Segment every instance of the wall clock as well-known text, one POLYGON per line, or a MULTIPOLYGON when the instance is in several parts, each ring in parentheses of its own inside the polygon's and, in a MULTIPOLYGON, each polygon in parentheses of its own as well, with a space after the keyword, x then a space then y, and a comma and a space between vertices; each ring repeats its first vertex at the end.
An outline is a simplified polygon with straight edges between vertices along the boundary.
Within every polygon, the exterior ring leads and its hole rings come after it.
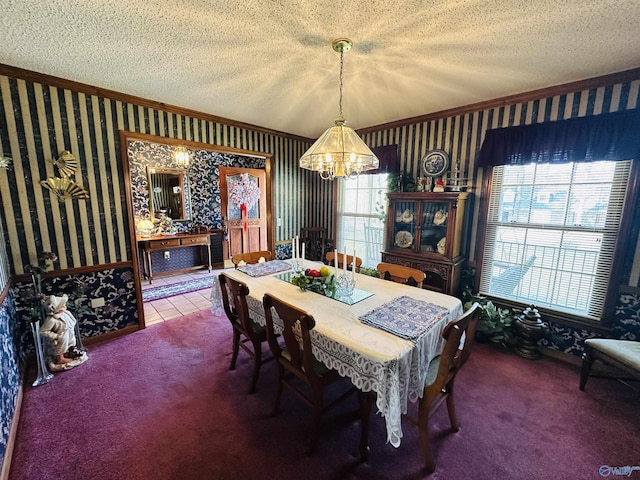
POLYGON ((433 150, 426 153, 422 159, 422 168, 425 175, 432 177, 440 177, 447 170, 449 163, 449 155, 443 150, 433 150))

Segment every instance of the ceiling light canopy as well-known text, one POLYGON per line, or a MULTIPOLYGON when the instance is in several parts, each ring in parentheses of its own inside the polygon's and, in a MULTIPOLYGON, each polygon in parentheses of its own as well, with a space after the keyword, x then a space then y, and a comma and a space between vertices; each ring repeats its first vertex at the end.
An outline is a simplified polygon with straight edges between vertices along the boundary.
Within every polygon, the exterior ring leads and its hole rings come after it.
POLYGON ((351 49, 353 44, 350 39, 342 38, 334 40, 332 44, 333 50, 340 53, 340 86, 339 115, 335 122, 335 126, 328 128, 308 150, 304 153, 299 162, 301 168, 319 172, 322 179, 332 180, 337 177, 353 177, 358 175, 363 171, 377 169, 380 161, 360 138, 355 131, 346 125, 342 110, 343 62, 343 55, 351 49))

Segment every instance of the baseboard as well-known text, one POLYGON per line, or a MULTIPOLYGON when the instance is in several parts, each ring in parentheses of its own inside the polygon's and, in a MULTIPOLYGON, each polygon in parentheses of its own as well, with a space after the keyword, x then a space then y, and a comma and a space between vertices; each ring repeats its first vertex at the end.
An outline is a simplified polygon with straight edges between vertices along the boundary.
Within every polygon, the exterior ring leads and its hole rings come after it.
POLYGON ((542 346, 538 346, 539 351, 542 355, 550 357, 575 366, 581 366, 581 357, 568 353, 559 351, 548 347, 542 346))
POLYGON ((8 480, 12 457, 19 423, 23 394, 23 384, 21 383, 18 391, 18 395, 15 403, 15 407, 8 439, 3 460, 2 467, 0 471, 0 480, 8 480))

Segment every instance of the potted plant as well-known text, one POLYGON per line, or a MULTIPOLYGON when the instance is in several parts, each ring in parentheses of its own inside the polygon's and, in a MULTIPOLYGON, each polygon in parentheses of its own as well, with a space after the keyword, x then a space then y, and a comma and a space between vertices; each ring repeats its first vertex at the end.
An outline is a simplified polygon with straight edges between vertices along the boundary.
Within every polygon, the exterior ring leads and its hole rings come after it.
POLYGON ((476 339, 479 341, 489 341, 505 345, 512 344, 515 340, 513 328, 514 314, 508 309, 497 307, 490 299, 478 293, 473 293, 470 286, 466 285, 463 290, 462 299, 465 311, 472 306, 475 301, 481 306, 481 312, 476 331, 476 339))

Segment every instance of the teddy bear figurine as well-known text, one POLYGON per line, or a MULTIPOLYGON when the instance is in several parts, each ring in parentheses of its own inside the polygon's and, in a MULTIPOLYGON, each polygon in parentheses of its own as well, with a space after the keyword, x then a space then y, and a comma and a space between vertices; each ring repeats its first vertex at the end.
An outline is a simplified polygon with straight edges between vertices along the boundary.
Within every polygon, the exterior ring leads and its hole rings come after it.
POLYGON ((39 331, 41 335, 45 340, 45 353, 47 360, 48 367, 53 371, 67 370, 72 368, 85 362, 88 358, 86 352, 78 348, 75 333, 75 328, 77 321, 71 312, 67 311, 66 304, 69 297, 65 294, 61 296, 56 296, 52 295, 48 297, 45 303, 47 311, 47 316, 39 331))

